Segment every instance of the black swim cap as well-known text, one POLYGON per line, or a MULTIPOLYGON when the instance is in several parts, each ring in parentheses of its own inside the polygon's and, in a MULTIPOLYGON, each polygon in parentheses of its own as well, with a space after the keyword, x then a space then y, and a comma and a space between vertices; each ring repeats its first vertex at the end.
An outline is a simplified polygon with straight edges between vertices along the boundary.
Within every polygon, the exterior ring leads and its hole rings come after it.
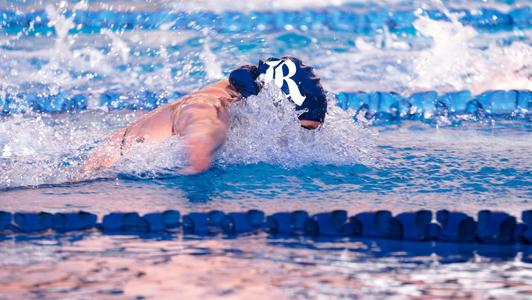
POLYGON ((229 81, 232 86, 244 97, 248 97, 251 95, 257 95, 260 89, 256 81, 259 75, 258 70, 256 66, 248 65, 244 65, 232 71, 229 76, 229 81))
POLYGON ((255 80, 262 74, 265 82, 266 83, 272 81, 287 95, 290 100, 296 104, 296 110, 307 110, 299 116, 299 120, 308 120, 312 121, 323 122, 327 109, 327 101, 326 96, 319 79, 313 72, 311 67, 305 65, 297 58, 285 56, 281 59, 275 58, 270 58, 264 61, 260 61, 258 67, 252 66, 242 66, 231 72, 229 79, 230 83, 240 92, 243 97, 247 97, 251 95, 257 95, 260 90, 260 87, 255 80))

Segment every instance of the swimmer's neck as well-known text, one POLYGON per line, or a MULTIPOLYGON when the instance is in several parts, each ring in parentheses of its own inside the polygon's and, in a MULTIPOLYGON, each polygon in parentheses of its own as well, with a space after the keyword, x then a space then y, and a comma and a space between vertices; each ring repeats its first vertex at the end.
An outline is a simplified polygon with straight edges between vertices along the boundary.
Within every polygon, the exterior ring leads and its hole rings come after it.
POLYGON ((221 80, 220 83, 221 84, 223 85, 222 89, 228 93, 231 97, 224 99, 223 99, 227 104, 231 104, 238 101, 242 98, 239 92, 230 84, 229 80, 225 79, 226 80, 221 80))

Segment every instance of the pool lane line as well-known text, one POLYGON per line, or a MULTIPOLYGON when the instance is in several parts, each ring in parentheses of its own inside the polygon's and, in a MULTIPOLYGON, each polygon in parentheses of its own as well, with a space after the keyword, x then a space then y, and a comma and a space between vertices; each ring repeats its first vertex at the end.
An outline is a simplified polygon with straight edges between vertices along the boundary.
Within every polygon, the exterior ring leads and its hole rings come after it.
MULTIPOLYGON (((456 120, 462 118, 473 117, 479 120, 493 118, 503 118, 532 121, 532 90, 491 90, 474 96, 469 90, 463 90, 454 92, 440 93, 433 91, 416 92, 405 97, 395 92, 383 91, 366 92, 362 91, 340 92, 336 94, 336 105, 344 110, 353 109, 357 118, 361 116, 367 120, 386 121, 415 120, 432 121, 440 117, 456 120)), ((37 93, 18 93, 12 95, 8 93, 0 100, 0 115, 8 115, 32 111, 46 113, 58 113, 88 110, 89 106, 89 99, 95 95, 83 94, 69 95, 63 91, 56 95, 50 96, 37 93)), ((172 94, 143 91, 134 97, 130 96, 124 98, 121 93, 114 91, 107 91, 100 94, 98 107, 110 110, 150 110, 180 98, 187 94, 177 92, 172 94), (130 102, 123 99, 136 99, 130 102)))
POLYGON ((149 233, 180 232, 186 235, 206 236, 219 234, 236 237, 246 234, 263 232, 272 236, 295 236, 345 238, 358 238, 422 242, 439 242, 459 244, 473 243, 491 245, 532 245, 532 209, 521 212, 521 221, 506 212, 483 210, 479 211, 476 219, 463 212, 440 210, 434 213, 428 210, 400 213, 394 216, 390 211, 384 210, 358 213, 350 217, 346 210, 337 210, 310 215, 308 212, 302 210, 287 212, 280 212, 268 215, 259 210, 251 210, 243 212, 225 212, 217 210, 206 212, 191 212, 182 216, 176 209, 142 215, 136 212, 112 212, 99 218, 94 214, 84 211, 64 213, 34 212, 0 212, 0 233, 6 234, 29 233, 41 233, 49 231, 64 232, 90 230, 97 230, 104 234, 126 234, 149 233))

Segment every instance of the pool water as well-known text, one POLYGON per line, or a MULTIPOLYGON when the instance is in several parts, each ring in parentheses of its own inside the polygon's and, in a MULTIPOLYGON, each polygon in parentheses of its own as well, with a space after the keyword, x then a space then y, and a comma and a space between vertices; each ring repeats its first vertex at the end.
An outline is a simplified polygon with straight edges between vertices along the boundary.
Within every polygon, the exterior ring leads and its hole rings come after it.
MULTIPOLYGON (((86 211, 101 215, 114 211, 150 212, 173 208, 182 212, 215 210, 232 211, 259 209, 267 213, 303 209, 311 213, 345 208, 349 213, 385 209, 394 213, 424 209, 453 209, 474 215, 481 209, 503 210, 517 216, 524 210, 532 208, 532 139, 529 109, 505 116, 484 114, 432 115, 394 119, 363 118, 356 109, 337 106, 339 92, 396 91, 402 98, 421 91, 449 92, 469 90, 474 96, 490 90, 532 90, 532 42, 529 22, 522 21, 531 4, 524 1, 375 1, 290 1, 264 3, 255 0, 239 7, 228 1, 179 2, 61 1, 0 1, 0 124, 0 211, 86 211), (217 154, 213 169, 196 176, 178 176, 178 169, 186 164, 179 138, 133 150, 113 168, 91 176, 80 176, 78 171, 85 158, 107 135, 148 111, 227 75, 230 69, 265 57, 295 55, 314 67, 329 95, 329 113, 322 129, 308 132, 296 125, 297 113, 273 86, 233 106, 229 139, 217 154), (501 13, 492 20, 478 19, 487 9, 501 13), (439 11, 446 19, 432 16, 431 11, 439 11)), ((178 234, 156 235, 107 235, 90 232, 0 235, 0 298, 240 298, 451 298, 532 298, 532 265, 522 258, 532 255, 530 248, 444 245, 436 252, 423 250, 423 243, 360 240, 356 241, 301 238, 273 238, 263 235, 199 237, 178 234)))

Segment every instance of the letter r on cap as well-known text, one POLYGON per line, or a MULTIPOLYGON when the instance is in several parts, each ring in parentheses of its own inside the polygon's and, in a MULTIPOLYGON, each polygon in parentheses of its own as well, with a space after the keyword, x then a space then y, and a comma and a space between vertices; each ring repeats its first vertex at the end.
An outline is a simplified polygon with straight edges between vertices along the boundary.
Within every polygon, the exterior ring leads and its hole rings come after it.
POLYGON ((299 89, 295 81, 291 77, 295 75, 297 71, 297 68, 293 61, 289 59, 284 59, 286 60, 270 61, 266 62, 269 66, 265 74, 265 82, 267 83, 273 80, 277 87, 282 88, 284 82, 286 82, 288 86, 289 91, 288 95, 294 103, 300 106, 303 104, 306 97, 301 94, 299 89), (285 76, 283 73, 283 66, 287 65, 288 72, 285 76))

